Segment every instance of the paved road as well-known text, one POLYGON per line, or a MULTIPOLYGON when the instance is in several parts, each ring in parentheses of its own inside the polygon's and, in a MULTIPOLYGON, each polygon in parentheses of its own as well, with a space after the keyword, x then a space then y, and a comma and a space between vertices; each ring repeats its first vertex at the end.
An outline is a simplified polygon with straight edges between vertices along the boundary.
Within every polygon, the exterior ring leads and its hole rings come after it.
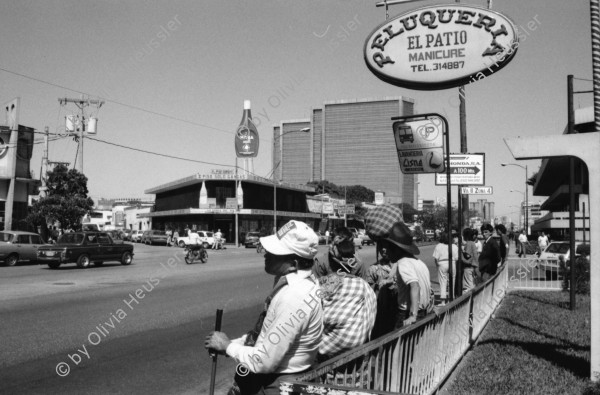
MULTIPOLYGON (((243 333, 253 324, 272 285, 272 277, 265 275, 262 256, 251 249, 228 248, 224 251, 209 251, 209 263, 185 265, 182 249, 136 244, 134 264, 128 266, 106 263, 102 266, 81 270, 70 264, 54 271, 36 264, 0 268, 0 333, 2 337, 0 356, 0 394, 77 394, 136 393, 177 394, 208 393, 211 363, 202 345, 204 336, 214 327, 214 313, 217 308, 225 309, 222 329, 233 336, 243 333)), ((218 393, 222 393, 230 381, 235 365, 231 359, 219 357, 217 380, 218 393)), ((437 278, 431 258, 432 246, 422 248, 422 256, 429 265, 434 285, 437 278)), ((368 263, 375 257, 374 247, 365 247, 360 253, 368 263)))

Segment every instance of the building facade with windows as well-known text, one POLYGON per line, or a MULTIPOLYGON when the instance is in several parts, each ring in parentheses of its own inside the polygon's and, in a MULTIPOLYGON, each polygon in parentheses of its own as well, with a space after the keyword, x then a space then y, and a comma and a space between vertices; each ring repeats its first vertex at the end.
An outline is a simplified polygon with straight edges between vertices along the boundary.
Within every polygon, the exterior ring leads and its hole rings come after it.
POLYGON ((277 180, 297 184, 304 184, 308 182, 326 180, 338 185, 362 185, 376 191, 384 192, 387 203, 406 203, 417 208, 418 185, 416 175, 406 175, 401 172, 392 130, 392 117, 413 115, 414 100, 406 97, 392 97, 376 99, 326 101, 321 108, 312 109, 310 119, 283 121, 273 127, 272 165, 277 180), (311 128, 309 133, 300 132, 304 128, 311 128))

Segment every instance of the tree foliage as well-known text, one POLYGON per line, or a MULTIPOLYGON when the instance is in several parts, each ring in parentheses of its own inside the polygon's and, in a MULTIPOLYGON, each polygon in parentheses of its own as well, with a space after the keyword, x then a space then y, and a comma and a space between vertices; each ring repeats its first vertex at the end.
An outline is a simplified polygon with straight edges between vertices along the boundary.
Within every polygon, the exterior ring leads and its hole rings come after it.
POLYGON ((413 222, 413 218, 414 219, 419 216, 419 211, 417 210, 411 205, 407 203, 401 203, 399 206, 402 211, 403 215, 404 222, 413 222))
POLYGON ((81 218, 90 212, 93 206, 93 200, 87 196, 88 192, 87 185, 87 177, 83 174, 74 169, 69 169, 63 165, 57 165, 52 171, 48 172, 46 184, 47 188, 47 195, 34 203, 31 208, 26 220, 32 226, 45 228, 47 225, 54 224, 58 222, 63 229, 81 230, 81 218))
MULTIPOLYGON (((447 229, 448 225, 447 206, 437 205, 430 209, 419 212, 419 218, 423 229, 447 229)), ((453 207, 451 211, 451 221, 453 229, 458 227, 458 223, 459 213, 457 208, 453 207)), ((477 211, 469 210, 468 216, 473 217, 481 215, 477 211)), ((463 227, 470 225, 467 223, 463 223, 463 227)))

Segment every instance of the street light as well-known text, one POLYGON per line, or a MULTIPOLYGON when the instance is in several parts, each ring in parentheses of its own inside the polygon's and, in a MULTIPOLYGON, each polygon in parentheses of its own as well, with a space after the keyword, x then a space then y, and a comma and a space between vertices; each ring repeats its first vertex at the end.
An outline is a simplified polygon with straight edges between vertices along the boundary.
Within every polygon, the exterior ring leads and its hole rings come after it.
MULTIPOLYGON (((524 192, 517 190, 511 190, 508 192, 514 192, 519 193, 523 195, 522 205, 519 207, 522 212, 523 210, 523 223, 526 224, 525 218, 527 214, 526 214, 527 212, 525 208, 526 197, 524 192)), ((521 220, 521 216, 518 217, 520 217, 519 220, 521 220)), ((520 229, 521 227, 521 221, 520 223, 520 229)))
POLYGON ((525 199, 525 224, 524 228, 527 236, 529 234, 529 230, 528 213, 529 209, 528 200, 528 172, 527 165, 523 166, 518 164, 512 163, 502 163, 501 166, 517 166, 525 170, 525 193, 524 191, 525 199))
MULTIPOLYGON (((518 211, 513 211, 508 214, 512 214, 515 213, 515 212, 519 214, 519 230, 522 226, 521 217, 520 212, 522 208, 523 207, 519 206, 510 205, 509 208, 517 208, 520 210, 518 211)), ((513 226, 511 229, 512 232, 514 229, 514 223, 513 226)), ((511 218, 511 225, 512 223, 512 216, 511 218)))
MULTIPOLYGON (((274 166, 273 170, 274 200, 274 212, 273 216, 274 220, 274 234, 277 230, 277 216, 276 193, 276 187, 277 183, 276 178, 276 169, 281 165, 282 159, 281 157, 278 163, 274 166)), ((293 130, 282 133, 274 137, 273 143, 282 137, 287 134, 298 132, 305 133, 310 132, 310 128, 308 127, 297 130, 293 130)), ((280 153, 282 157, 282 154, 280 149, 280 153)))

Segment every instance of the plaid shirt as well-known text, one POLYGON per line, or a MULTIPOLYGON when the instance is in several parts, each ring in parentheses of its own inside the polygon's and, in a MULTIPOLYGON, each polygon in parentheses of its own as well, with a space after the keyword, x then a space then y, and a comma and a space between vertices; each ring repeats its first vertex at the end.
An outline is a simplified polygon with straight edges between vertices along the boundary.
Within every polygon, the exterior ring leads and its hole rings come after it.
POLYGON ((366 280, 375 292, 377 294, 382 287, 384 281, 391 279, 393 280, 393 284, 387 284, 390 289, 396 290, 395 277, 392 265, 377 262, 369 267, 366 280))
POLYGON ((323 309, 324 336, 319 347, 319 353, 331 357, 363 344, 368 340, 375 321, 376 307, 376 297, 373 291, 365 280, 348 274, 344 275, 331 274, 319 279, 321 286, 321 294, 323 309))

